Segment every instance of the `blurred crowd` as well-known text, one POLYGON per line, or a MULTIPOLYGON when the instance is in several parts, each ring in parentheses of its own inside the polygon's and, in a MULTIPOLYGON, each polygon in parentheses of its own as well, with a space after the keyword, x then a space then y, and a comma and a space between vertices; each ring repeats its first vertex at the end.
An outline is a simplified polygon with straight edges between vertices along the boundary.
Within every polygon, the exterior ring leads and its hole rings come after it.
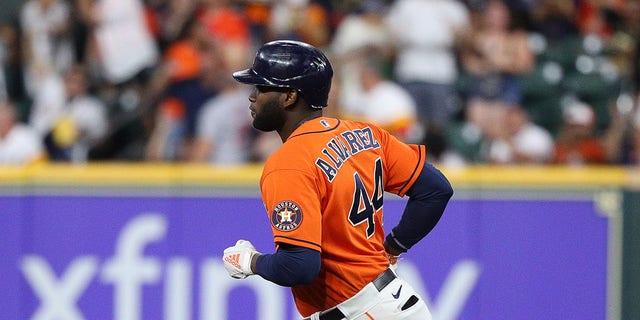
POLYGON ((431 161, 453 166, 477 163, 508 164, 601 164, 632 165, 640 163, 640 0, 349 0, 23 0, 13 20, 0 24, 0 164, 20 164, 42 161, 84 162, 109 161, 196 162, 230 165, 264 161, 281 143, 277 134, 259 132, 251 127, 247 87, 234 82, 231 73, 249 66, 260 44, 275 39, 303 40, 325 50, 334 65, 335 75, 326 115, 374 122, 404 141, 427 145, 431 161))

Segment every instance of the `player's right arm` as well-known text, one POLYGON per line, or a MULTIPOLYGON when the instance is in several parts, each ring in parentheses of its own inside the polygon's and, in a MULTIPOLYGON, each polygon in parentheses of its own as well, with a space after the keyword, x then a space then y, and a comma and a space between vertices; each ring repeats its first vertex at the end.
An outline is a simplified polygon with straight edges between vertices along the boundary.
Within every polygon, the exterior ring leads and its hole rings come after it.
POLYGON ((321 211, 316 186, 315 177, 304 170, 304 162, 296 151, 292 154, 287 150, 293 150, 293 147, 285 145, 266 162, 260 184, 264 203, 271 225, 277 249, 275 253, 258 256, 255 261, 255 272, 267 280, 283 286, 291 287, 308 284, 314 281, 320 272, 321 260, 321 211), (290 213, 289 217, 285 218, 281 213, 290 213))

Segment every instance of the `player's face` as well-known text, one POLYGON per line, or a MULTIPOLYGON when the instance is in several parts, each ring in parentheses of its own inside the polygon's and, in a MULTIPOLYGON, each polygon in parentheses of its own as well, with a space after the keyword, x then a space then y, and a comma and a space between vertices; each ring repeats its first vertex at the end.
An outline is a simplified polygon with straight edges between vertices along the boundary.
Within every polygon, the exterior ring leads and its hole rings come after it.
POLYGON ((282 90, 275 90, 271 88, 259 86, 256 86, 249 97, 250 103, 251 101, 250 109, 253 119, 253 127, 259 130, 267 132, 277 130, 283 127, 285 120, 284 111, 280 104, 280 95, 282 94, 282 90))

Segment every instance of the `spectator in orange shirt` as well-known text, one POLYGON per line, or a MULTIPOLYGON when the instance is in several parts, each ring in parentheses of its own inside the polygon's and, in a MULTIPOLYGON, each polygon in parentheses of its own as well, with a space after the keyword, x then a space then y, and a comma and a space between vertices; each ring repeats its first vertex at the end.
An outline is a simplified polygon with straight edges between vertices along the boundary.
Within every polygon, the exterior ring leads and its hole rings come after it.
POLYGON ((202 0, 203 6, 198 15, 198 20, 204 27, 209 38, 219 44, 227 64, 233 69, 242 67, 247 63, 246 58, 251 56, 251 35, 248 17, 244 13, 234 6, 227 0, 202 0))
POLYGON ((203 104, 217 93, 215 88, 206 81, 203 69, 204 62, 201 56, 213 45, 207 37, 203 26, 196 20, 191 20, 186 27, 184 36, 166 49, 162 64, 157 70, 152 83, 148 86, 146 103, 158 111, 148 114, 151 128, 151 135, 147 145, 146 156, 148 160, 170 161, 183 160, 188 153, 191 140, 194 136, 197 116, 203 104))

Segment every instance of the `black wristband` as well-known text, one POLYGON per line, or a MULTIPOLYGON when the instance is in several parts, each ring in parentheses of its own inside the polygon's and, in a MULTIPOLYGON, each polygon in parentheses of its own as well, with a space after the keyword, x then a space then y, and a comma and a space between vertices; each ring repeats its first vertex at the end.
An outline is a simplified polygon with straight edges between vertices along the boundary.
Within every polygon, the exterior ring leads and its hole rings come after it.
POLYGON ((386 243, 395 250, 401 253, 407 252, 408 250, 405 246, 400 243, 395 237, 393 231, 387 235, 386 238, 386 243))

